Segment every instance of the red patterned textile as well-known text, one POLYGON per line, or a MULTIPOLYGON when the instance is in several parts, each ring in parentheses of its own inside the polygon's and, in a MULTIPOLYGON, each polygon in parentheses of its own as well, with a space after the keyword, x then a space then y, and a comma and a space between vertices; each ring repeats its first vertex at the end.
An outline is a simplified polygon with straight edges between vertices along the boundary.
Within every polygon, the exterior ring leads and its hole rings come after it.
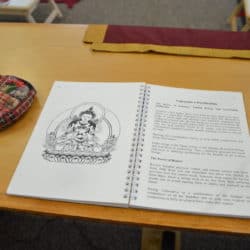
POLYGON ((36 91, 32 85, 26 81, 22 79, 18 78, 14 76, 0 76, 0 129, 2 129, 16 121, 20 117, 26 112, 31 105, 33 101, 36 91))

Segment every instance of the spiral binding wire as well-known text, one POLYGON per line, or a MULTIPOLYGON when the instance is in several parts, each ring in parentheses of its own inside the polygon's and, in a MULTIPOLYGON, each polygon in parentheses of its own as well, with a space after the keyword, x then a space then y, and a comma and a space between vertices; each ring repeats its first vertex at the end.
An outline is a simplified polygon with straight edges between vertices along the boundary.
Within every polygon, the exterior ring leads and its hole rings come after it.
POLYGON ((138 100, 137 111, 132 143, 131 147, 130 156, 125 186, 124 193, 124 198, 129 198, 129 200, 135 200, 137 195, 139 183, 139 178, 141 166, 142 156, 144 144, 144 139, 146 128, 146 122, 148 114, 148 106, 150 94, 150 86, 144 85, 140 87, 140 92, 138 100))

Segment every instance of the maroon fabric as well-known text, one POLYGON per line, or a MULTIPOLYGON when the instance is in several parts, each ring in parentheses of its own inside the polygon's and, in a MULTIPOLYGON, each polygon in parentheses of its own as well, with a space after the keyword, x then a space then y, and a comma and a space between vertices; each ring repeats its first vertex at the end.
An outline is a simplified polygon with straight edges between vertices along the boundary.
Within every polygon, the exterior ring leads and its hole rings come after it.
MULTIPOLYGON (((63 3, 67 4, 68 8, 72 8, 74 5, 75 4, 80 0, 55 0, 55 2, 59 3, 63 3)), ((48 0, 41 0, 41 2, 48 2, 48 0)))
POLYGON ((194 29, 172 28, 151 27, 135 26, 129 26, 109 25, 106 32, 104 40, 105 43, 132 43, 153 44, 157 45, 180 46, 197 47, 206 48, 229 49, 246 50, 250 50, 250 32, 240 32, 220 31, 202 30, 194 29))

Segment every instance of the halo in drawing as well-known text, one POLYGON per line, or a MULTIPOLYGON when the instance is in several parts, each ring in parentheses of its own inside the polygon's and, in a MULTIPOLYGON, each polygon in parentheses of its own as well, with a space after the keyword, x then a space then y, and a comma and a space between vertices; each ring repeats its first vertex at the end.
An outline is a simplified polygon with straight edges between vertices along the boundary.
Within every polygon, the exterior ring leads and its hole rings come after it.
POLYGON ((120 125, 118 120, 114 113, 106 109, 101 104, 88 102, 89 103, 83 103, 64 112, 59 115, 52 121, 47 130, 43 154, 44 159, 54 162, 75 163, 95 164, 108 162, 111 158, 111 152, 115 150, 115 146, 120 133, 120 125))

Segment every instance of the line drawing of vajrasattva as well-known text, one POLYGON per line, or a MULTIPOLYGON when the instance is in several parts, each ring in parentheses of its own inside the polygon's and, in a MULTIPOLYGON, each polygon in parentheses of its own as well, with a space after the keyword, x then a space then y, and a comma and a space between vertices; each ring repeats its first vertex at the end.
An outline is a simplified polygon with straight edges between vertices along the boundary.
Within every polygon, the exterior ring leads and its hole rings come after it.
POLYGON ((44 148, 45 148, 42 154, 43 158, 51 162, 71 163, 90 164, 101 164, 110 161, 112 157, 112 151, 114 151, 120 132, 120 124, 118 119, 114 113, 109 110, 104 108, 101 104, 93 102, 86 102, 63 112, 56 117, 47 128, 44 148))

